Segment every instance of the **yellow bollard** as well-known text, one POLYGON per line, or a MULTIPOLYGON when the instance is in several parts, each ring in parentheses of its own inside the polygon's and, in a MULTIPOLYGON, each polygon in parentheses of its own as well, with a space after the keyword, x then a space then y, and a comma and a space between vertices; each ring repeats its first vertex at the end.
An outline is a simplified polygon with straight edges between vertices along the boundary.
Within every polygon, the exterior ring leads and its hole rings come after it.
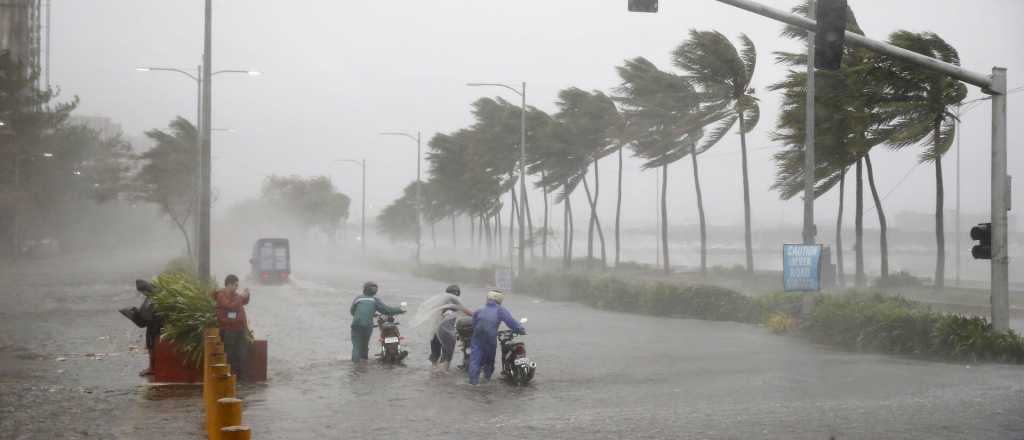
MULTIPOLYGON (((220 372, 228 366, 222 364, 214 366, 215 371, 220 370, 214 376, 211 385, 211 394, 215 402, 223 398, 230 397, 235 397, 236 389, 235 377, 229 373, 220 372)), ((218 406, 214 405, 207 413, 207 423, 208 439, 215 440, 219 439, 219 426, 217 426, 218 414, 218 406)))
POLYGON ((251 440, 251 430, 249 426, 229 426, 221 429, 221 440, 251 440))
POLYGON ((232 397, 228 397, 217 400, 218 407, 217 412, 217 429, 221 428, 241 425, 242 410, 243 400, 232 397))
POLYGON ((210 397, 211 370, 210 367, 215 364, 225 362, 214 362, 212 359, 216 353, 223 353, 223 345, 220 339, 219 329, 214 327, 204 328, 204 349, 202 370, 203 390, 203 398, 207 413, 215 402, 210 397))
POLYGON ((223 345, 214 344, 211 352, 207 357, 209 362, 204 370, 204 375, 203 394, 205 410, 206 413, 213 411, 216 404, 216 399, 213 395, 211 387, 213 382, 213 377, 217 374, 229 373, 229 368, 226 364, 226 356, 222 350, 216 351, 223 345))

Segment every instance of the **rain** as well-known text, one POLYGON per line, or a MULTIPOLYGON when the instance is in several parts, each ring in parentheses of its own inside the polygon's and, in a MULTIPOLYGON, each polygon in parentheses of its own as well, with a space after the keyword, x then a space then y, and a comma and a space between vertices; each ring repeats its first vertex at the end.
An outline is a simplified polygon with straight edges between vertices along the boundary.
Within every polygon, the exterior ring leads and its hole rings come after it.
POLYGON ((441 439, 473 437, 699 439, 1024 438, 1024 237, 1013 175, 1024 175, 1017 152, 1024 130, 1019 123, 1024 5, 1012 0, 631 0, 355 2, 8 0, 0 2, 0 439, 308 439, 362 437, 441 439))

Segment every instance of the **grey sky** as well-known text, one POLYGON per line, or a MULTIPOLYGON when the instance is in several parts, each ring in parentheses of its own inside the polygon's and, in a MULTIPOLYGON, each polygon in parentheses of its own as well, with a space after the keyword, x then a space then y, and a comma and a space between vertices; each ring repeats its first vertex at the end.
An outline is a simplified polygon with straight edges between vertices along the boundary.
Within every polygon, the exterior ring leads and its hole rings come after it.
MULTIPOLYGON (((214 133, 214 183, 220 192, 220 207, 257 194, 261 180, 268 174, 328 175, 358 203, 359 168, 333 159, 367 157, 371 173, 369 178, 371 214, 395 198, 415 174, 415 144, 404 139, 377 136, 378 131, 423 131, 424 142, 437 131, 449 132, 470 124, 469 104, 481 95, 499 96, 517 102, 512 92, 464 87, 468 81, 528 82, 529 104, 550 112, 558 90, 569 86, 608 91, 619 83, 613 68, 627 58, 644 55, 666 70, 671 68, 668 55, 690 28, 718 30, 731 37, 745 31, 757 45, 759 58, 754 84, 762 101, 762 119, 749 141, 755 227, 800 222, 800 201, 782 202, 769 188, 775 174, 771 154, 779 147, 767 141, 778 113, 778 96, 764 88, 782 77, 784 70, 772 63, 772 51, 800 49, 791 41, 779 38, 780 24, 709 0, 662 0, 660 14, 627 14, 625 0, 522 0, 514 2, 467 0, 325 1, 214 0, 214 65, 216 69, 253 68, 264 72, 263 77, 221 76, 214 81, 214 127, 239 129, 236 133, 214 133)), ((134 71, 134 67, 145 65, 193 68, 201 61, 202 0, 53 0, 53 81, 65 94, 81 96, 80 114, 110 116, 134 136, 149 128, 162 127, 175 115, 195 118, 195 84, 178 74, 134 71)), ((993 65, 1008 66, 1010 88, 1024 84, 1024 28, 1013 25, 1024 17, 1024 2, 1013 0, 849 0, 868 36, 882 39, 894 30, 935 31, 959 50, 964 67, 987 73, 993 65)), ((729 136, 702 158, 702 180, 710 223, 742 224, 742 201, 737 136, 729 136)), ((986 104, 965 115, 962 138, 964 210, 988 212, 990 110, 986 104)), ((637 160, 626 160, 624 210, 626 224, 651 224, 655 212, 654 171, 640 172, 637 160)), ((922 164, 885 202, 888 212, 934 210, 934 169, 922 164)), ((669 168, 670 222, 695 222, 690 164, 683 160, 669 168)), ((880 151, 873 154, 880 191, 887 194, 916 162, 918 148, 897 153, 880 151)), ((1018 154, 1024 132, 1020 119, 1023 92, 1010 98, 1010 173, 1024 179, 1024 165, 1018 154)), ((602 212, 613 214, 615 160, 602 163, 602 212)), ((948 209, 955 205, 953 151, 945 161, 948 209)), ((820 198, 818 217, 834 218, 835 195, 820 198)), ((789 9, 797 0, 764 0, 770 5, 789 9)), ((1024 192, 1018 183, 1013 205, 1024 206, 1024 192)), ((971 98, 982 96, 971 86, 971 98)))

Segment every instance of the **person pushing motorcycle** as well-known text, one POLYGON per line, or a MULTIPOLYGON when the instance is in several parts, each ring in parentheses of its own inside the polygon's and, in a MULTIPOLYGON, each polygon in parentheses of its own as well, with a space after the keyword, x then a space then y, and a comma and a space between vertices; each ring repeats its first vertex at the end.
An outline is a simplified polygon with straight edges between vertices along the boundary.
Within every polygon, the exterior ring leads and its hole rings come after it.
POLYGON ((353 317, 351 326, 352 358, 353 362, 368 360, 369 344, 373 330, 373 317, 375 312, 391 316, 405 313, 404 309, 387 305, 376 296, 379 287, 373 281, 363 284, 363 294, 354 299, 350 308, 350 312, 353 317))
POLYGON ((521 334, 526 334, 525 328, 519 322, 514 319, 509 311, 501 305, 505 296, 499 290, 488 292, 486 305, 473 313, 473 334, 471 342, 470 364, 468 370, 470 384, 475 385, 479 384, 479 377, 482 369, 485 381, 489 381, 493 374, 497 344, 498 328, 503 321, 512 331, 521 334))

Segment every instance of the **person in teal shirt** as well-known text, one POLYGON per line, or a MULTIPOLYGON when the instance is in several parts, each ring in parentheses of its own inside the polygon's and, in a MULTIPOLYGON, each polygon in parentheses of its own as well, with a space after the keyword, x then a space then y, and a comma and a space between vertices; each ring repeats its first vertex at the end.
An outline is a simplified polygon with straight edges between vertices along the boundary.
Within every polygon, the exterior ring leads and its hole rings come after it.
POLYGON ((378 312, 382 314, 391 316, 405 313, 404 309, 387 305, 376 296, 378 289, 377 284, 371 281, 363 284, 363 294, 354 299, 350 308, 350 312, 353 318, 351 326, 352 356, 352 362, 364 361, 368 359, 369 344, 372 334, 374 325, 373 320, 374 314, 378 312))

